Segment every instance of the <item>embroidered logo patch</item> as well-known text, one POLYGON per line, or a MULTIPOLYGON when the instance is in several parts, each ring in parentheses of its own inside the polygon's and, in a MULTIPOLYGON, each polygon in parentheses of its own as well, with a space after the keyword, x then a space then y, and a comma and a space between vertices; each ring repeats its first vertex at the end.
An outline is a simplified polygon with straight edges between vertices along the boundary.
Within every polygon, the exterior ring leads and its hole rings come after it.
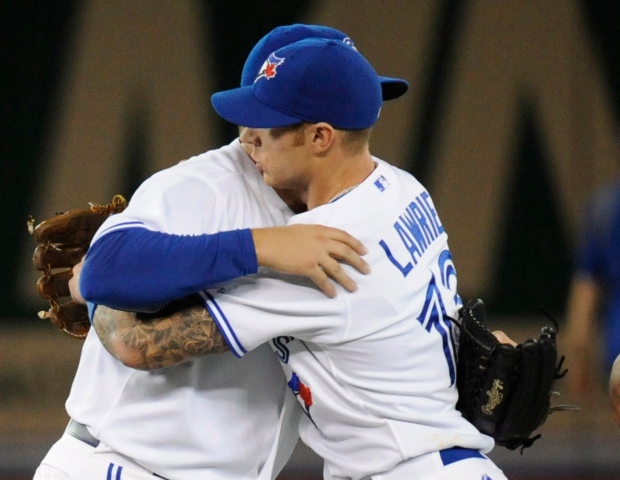
POLYGON ((316 428, 316 424, 314 421, 310 412, 310 409, 313 404, 312 394, 310 387, 304 384, 299 378, 297 374, 294 371, 291 378, 287 383, 289 388, 290 388, 302 405, 302 409, 306 415, 315 426, 316 428))
POLYGON ((387 179, 382 175, 376 180, 375 180, 374 184, 377 188, 379 191, 383 191, 387 189, 389 187, 389 183, 387 179))
POLYGON ((486 392, 488 396, 489 400, 487 404, 481 407, 481 410, 487 415, 492 415, 496 407, 502 402, 503 398, 503 394, 502 392, 504 387, 502 381, 496 378, 493 382, 491 389, 486 392))
POLYGON ((275 77, 277 73, 277 67, 283 64, 285 59, 277 57, 274 53, 271 53, 268 58, 262 66, 254 82, 258 81, 261 78, 271 79, 275 77))

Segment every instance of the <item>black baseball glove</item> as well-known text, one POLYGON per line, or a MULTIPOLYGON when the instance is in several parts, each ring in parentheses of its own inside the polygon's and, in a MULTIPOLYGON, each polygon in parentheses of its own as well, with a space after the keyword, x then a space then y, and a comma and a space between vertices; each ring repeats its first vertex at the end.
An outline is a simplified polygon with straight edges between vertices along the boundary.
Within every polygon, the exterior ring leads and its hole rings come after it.
POLYGON ((530 447, 541 435, 532 436, 533 432, 543 425, 550 413, 557 410, 580 410, 576 405, 551 405, 551 398, 559 394, 554 391, 554 382, 566 374, 567 370, 562 370, 564 356, 558 361, 556 342, 557 325, 543 327, 538 338, 528 340, 516 346, 502 343, 487 329, 484 303, 478 299, 468 302, 459 312, 459 319, 453 321, 460 328, 457 363, 457 386, 459 394, 457 409, 481 432, 494 438, 497 445, 503 446, 511 450, 530 447))

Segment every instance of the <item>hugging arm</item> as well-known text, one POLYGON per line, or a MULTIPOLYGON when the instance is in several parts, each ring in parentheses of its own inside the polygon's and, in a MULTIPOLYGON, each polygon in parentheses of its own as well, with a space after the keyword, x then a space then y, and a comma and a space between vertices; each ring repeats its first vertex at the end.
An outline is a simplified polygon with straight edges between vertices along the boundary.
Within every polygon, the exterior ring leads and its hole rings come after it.
POLYGON ((192 360, 210 353, 220 353, 228 350, 226 343, 198 295, 170 303, 166 308, 156 314, 147 314, 114 310, 104 306, 97 306, 93 318, 93 324, 98 336, 108 352, 128 367, 140 370, 154 370, 192 360))
POLYGON ((229 280, 256 273, 260 265, 285 273, 309 277, 330 298, 337 294, 332 280, 343 285, 348 291, 354 291, 358 286, 342 267, 341 262, 347 263, 362 273, 368 273, 369 267, 361 257, 367 249, 351 235, 341 230, 320 225, 289 225, 289 226, 239 230, 201 235, 175 235, 139 228, 120 229, 102 236, 89 248, 83 268, 79 287, 82 296, 90 302, 123 310, 147 311, 173 300, 187 296, 229 280))

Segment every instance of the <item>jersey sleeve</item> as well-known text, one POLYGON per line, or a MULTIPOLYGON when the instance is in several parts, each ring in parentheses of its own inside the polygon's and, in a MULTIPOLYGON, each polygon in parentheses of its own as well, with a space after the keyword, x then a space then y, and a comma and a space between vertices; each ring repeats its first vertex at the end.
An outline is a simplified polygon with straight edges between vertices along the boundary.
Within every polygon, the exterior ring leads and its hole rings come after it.
POLYGON ((222 197, 216 186, 203 176, 192 175, 192 171, 180 169, 177 171, 173 168, 158 173, 146 180, 136 191, 124 211, 119 214, 110 216, 94 236, 93 243, 98 241, 103 236, 118 229, 142 227, 149 230, 182 235, 195 235, 207 232, 214 233, 218 230, 213 228, 220 223, 220 218, 224 213, 221 208, 222 204, 222 197))
POLYGON ((337 342, 343 338, 350 316, 350 308, 346 293, 340 286, 336 298, 327 298, 309 279, 273 273, 264 275, 242 278, 216 291, 212 290, 202 292, 206 307, 226 340, 232 352, 239 357, 260 345, 278 336, 291 336, 302 340, 327 344, 337 342))
POLYGON ((204 179, 167 171, 152 177, 139 188, 124 212, 110 217, 99 230, 87 254, 80 278, 80 290, 86 301, 126 310, 151 311, 168 302, 200 291, 213 285, 256 272, 258 267, 251 231, 247 229, 217 232, 218 217, 223 211, 219 192, 204 179))

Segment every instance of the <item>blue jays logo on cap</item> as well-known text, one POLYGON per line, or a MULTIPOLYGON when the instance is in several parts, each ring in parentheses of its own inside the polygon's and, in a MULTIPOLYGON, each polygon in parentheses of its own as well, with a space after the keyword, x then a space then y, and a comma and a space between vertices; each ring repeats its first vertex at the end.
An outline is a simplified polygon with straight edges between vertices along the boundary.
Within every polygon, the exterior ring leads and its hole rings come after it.
MULTIPOLYGON (((241 86, 250 86, 255 82, 258 72, 262 70, 265 58, 272 52, 298 41, 310 38, 322 38, 340 41, 356 50, 354 43, 345 33, 330 27, 319 25, 294 24, 290 25, 277 27, 267 34, 254 46, 247 59, 243 68, 241 86)), ((398 98, 408 90, 408 84, 405 80, 388 77, 380 77, 381 81, 383 101, 398 98)))
POLYGON ((212 103, 219 115, 234 124, 252 128, 275 128, 303 122, 315 123, 326 122, 338 129, 369 129, 377 120, 382 102, 381 79, 363 56, 342 41, 315 38, 302 40, 286 46, 272 53, 251 86, 242 87, 213 94, 212 103), (257 81, 264 77, 272 81, 257 81), (279 68, 285 61, 287 66, 279 68))
POLYGON ((284 63, 285 58, 280 58, 275 55, 275 53, 271 53, 268 58, 264 63, 261 68, 254 82, 258 81, 259 79, 264 77, 268 80, 276 76, 277 72, 277 67, 284 63))
MULTIPOLYGON (((274 77, 277 73, 277 67, 284 63, 285 58, 280 58, 275 55, 275 51, 269 55, 268 59, 264 62, 259 71, 254 81, 255 82, 262 78, 270 79, 274 77)), ((346 37, 342 39, 342 43, 350 47, 354 50, 357 51, 353 41, 350 37, 346 37)))

